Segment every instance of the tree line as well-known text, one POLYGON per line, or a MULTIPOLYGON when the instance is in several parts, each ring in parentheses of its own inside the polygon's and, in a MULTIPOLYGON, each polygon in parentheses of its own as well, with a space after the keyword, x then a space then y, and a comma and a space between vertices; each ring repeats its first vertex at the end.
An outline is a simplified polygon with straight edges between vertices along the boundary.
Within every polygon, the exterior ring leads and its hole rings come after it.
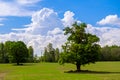
POLYGON ((33 52, 34 51, 31 45, 30 47, 29 45, 28 49, 26 45, 24 42, 20 41, 7 41, 4 43, 0 43, 0 63, 17 63, 18 66, 20 63, 29 62, 33 62, 34 61, 34 57, 33 52))
POLYGON ((107 46, 109 45, 102 47, 101 50, 100 61, 120 61, 120 46, 115 45, 111 46, 107 46))
MULTIPOLYGON (((97 56, 98 60, 99 61, 120 61, 120 46, 115 45, 109 46, 108 45, 100 48, 100 53, 98 57, 97 56)), ((62 52, 59 51, 59 48, 54 49, 52 46, 52 43, 50 43, 47 45, 48 46, 44 48, 44 52, 43 57, 42 55, 39 59, 39 61, 46 62, 58 62, 60 57, 61 55, 62 57, 62 52)), ((64 46, 63 46, 64 48, 66 47, 64 46)))

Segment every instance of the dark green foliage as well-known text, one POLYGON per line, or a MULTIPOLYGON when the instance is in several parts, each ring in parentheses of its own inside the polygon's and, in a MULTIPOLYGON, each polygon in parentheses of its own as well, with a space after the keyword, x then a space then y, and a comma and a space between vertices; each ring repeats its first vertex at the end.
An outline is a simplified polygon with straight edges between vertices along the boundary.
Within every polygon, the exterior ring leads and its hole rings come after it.
POLYGON ((0 62, 3 63, 8 63, 9 62, 8 58, 8 54, 6 52, 4 43, 0 43, 0 62))
POLYGON ((16 41, 7 41, 3 44, 4 43, 0 43, 0 63, 9 63, 7 62, 12 63, 17 63, 19 66, 19 63, 28 62, 33 62, 33 49, 31 45, 28 49, 24 42, 20 41, 14 42, 16 41))
POLYGON ((29 55, 28 54, 28 50, 25 44, 21 41, 16 41, 18 42, 13 42, 11 45, 10 55, 12 56, 12 60, 16 62, 18 66, 20 62, 21 63, 28 61, 27 60, 29 55))
POLYGON ((7 54, 9 62, 11 63, 15 61, 12 61, 12 57, 13 58, 10 54, 11 54, 11 47, 13 43, 13 41, 6 41, 4 45, 5 45, 5 54, 7 54))
POLYGON ((80 70, 80 66, 83 65, 91 63, 93 63, 98 60, 100 51, 100 46, 96 43, 100 40, 99 39, 96 35, 91 35, 93 34, 87 33, 85 32, 85 28, 87 27, 85 23, 81 23, 81 24, 74 23, 72 27, 70 28, 71 27, 67 27, 63 30, 65 31, 65 35, 69 35, 68 40, 65 44, 65 45, 62 46, 63 50, 62 54, 61 52, 61 56, 59 62, 61 64, 62 64, 66 62, 72 63, 76 65, 78 71, 80 70))
POLYGON ((0 43, 0 62, 4 62, 4 44, 2 43, 0 43))
POLYGON ((100 60, 103 61, 120 61, 120 46, 112 45, 114 46, 106 46, 101 49, 101 56, 100 60))
POLYGON ((5 54, 4 48, 4 44, 2 43, 0 43, 0 62, 4 63, 5 59, 5 55, 4 52, 5 54))

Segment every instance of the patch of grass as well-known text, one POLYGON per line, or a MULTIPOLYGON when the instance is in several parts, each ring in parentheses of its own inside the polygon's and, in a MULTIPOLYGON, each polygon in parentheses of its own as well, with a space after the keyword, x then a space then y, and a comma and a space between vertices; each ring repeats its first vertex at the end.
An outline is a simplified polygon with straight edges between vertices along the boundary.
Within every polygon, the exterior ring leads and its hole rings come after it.
POLYGON ((39 63, 31 64, 33 63, 29 64, 29 63, 22 66, 15 66, 12 64, 0 64, 0 80, 120 80, 120 62, 97 62, 96 64, 92 64, 84 66, 82 66, 82 70, 84 71, 80 72, 75 72, 76 66, 71 64, 60 65, 57 63, 39 63))

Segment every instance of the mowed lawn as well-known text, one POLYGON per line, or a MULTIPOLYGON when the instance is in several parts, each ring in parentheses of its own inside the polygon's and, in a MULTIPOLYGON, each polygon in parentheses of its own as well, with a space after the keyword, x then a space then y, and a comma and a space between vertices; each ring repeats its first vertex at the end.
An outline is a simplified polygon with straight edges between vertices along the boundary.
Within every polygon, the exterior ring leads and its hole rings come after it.
POLYGON ((84 72, 79 73, 73 72, 69 73, 65 73, 68 71, 77 69, 76 68, 75 65, 71 64, 60 65, 57 63, 38 63, 34 64, 30 63, 32 64, 29 63, 22 66, 16 66, 12 64, 0 64, 0 80, 120 80, 120 62, 97 62, 96 64, 92 64, 84 66, 82 66, 82 70, 89 70, 84 72))

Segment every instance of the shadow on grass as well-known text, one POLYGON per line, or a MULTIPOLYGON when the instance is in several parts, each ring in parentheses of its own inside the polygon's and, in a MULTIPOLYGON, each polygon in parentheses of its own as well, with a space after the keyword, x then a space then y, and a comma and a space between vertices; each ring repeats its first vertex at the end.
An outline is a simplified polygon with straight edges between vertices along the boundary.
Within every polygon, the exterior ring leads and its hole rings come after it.
POLYGON ((71 71, 66 71, 63 73, 72 73, 85 74, 120 74, 120 72, 113 72, 101 71, 95 71, 85 70, 77 71, 69 70, 71 71))
POLYGON ((32 66, 36 64, 33 63, 22 63, 18 65, 15 63, 14 62, 13 66, 32 66))

